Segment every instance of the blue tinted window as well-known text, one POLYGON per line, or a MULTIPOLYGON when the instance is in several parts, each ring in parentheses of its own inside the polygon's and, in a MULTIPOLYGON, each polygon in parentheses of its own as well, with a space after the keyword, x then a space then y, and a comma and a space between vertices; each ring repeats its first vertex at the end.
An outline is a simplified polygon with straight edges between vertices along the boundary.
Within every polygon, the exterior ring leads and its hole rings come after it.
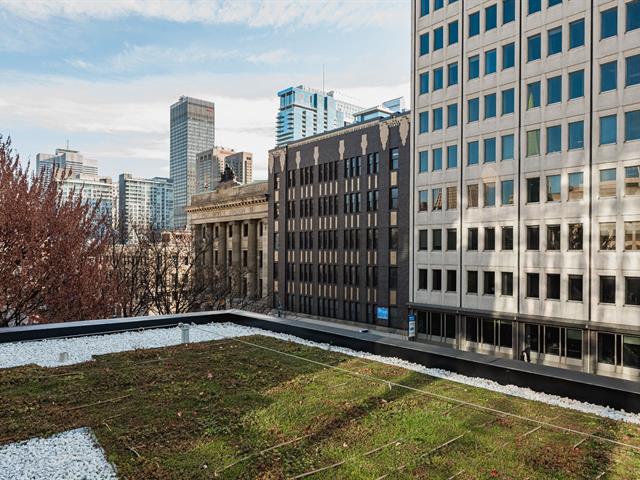
POLYGON ((443 110, 441 107, 433 110, 433 128, 432 126, 433 131, 441 130, 443 127, 443 110))
POLYGON ((427 72, 420 74, 420 94, 424 94, 429 92, 429 74, 430 73, 427 72))
POLYGON ((584 125, 582 121, 575 122, 569 123, 569 150, 580 149, 584 148, 584 125))
POLYGON ((419 172, 423 173, 428 171, 428 151, 420 151, 419 154, 419 172))
POLYGON ((455 21, 448 24, 448 44, 450 45, 454 44, 458 42, 458 21, 455 21))
POLYGON ((434 0, 434 10, 439 10, 437 9, 443 8, 444 4, 444 0, 434 0))
POLYGON ((502 68, 505 69, 514 67, 515 63, 515 46, 513 42, 502 47, 502 68))
POLYGON ((494 163, 496 160, 496 138, 489 138, 484 140, 484 163, 494 163))
POLYGON ((601 39, 612 37, 617 35, 618 23, 618 12, 616 7, 601 12, 601 39))
POLYGON ((562 27, 558 27, 548 31, 548 56, 553 55, 562 52, 562 27))
POLYGON ((571 72, 569 75, 569 98, 573 99, 585 96, 584 95, 584 70, 580 70, 575 72, 571 72))
POLYGON ((443 68, 441 67, 436 69, 435 69, 433 73, 433 91, 438 90, 443 88, 443 68))
POLYGON ((480 73, 480 60, 479 55, 475 55, 471 57, 469 57, 469 79, 471 79, 478 78, 480 73))
POLYGON ((502 112, 501 110, 502 115, 514 113, 515 100, 515 96, 514 89, 513 88, 502 91, 502 112))
POLYGON ((447 125, 448 127, 452 127, 457 125, 458 107, 457 102, 456 104, 452 104, 447 106, 447 125))
POLYGON ((468 156, 468 165, 477 165, 479 162, 479 141, 471 141, 473 142, 468 142, 467 146, 468 156))
POLYGON ((625 141, 636 140, 640 139, 640 110, 625 112, 625 141))
POLYGON ((457 62, 449 65, 448 66, 448 85, 451 86, 456 85, 458 82, 458 66, 457 62))
POLYGON ((457 145, 447 146, 447 168, 456 168, 457 166, 457 145))
POLYGON ((528 0, 528 14, 530 14, 541 11, 541 0, 528 0))
POLYGON ((539 34, 532 36, 528 38, 528 58, 527 56, 528 61, 533 61, 541 58, 541 38, 539 34))
POLYGON ((562 2, 562 0, 548 0, 548 6, 551 7, 555 5, 561 4, 562 2))
POLYGON ((527 85, 527 109, 535 108, 540 106, 540 82, 534 82, 527 85))
POLYGON ((443 48, 443 27, 440 27, 436 29, 434 31, 434 51, 443 48))
POLYGON ((640 28, 640 0, 632 0, 626 3, 626 32, 636 29, 640 28))
POLYGON ((440 170, 442 169, 442 150, 441 148, 437 148, 433 150, 432 155, 432 160, 433 164, 432 167, 433 171, 440 170))
POLYGON ((428 123, 429 125, 428 118, 428 112, 420 112, 419 117, 419 133, 424 133, 428 132, 428 123))
POLYGON ((497 66, 497 53, 495 49, 491 49, 485 53, 485 75, 491 74, 496 72, 497 66))
POLYGON ((505 135, 501 137, 501 160, 512 160, 514 157, 514 137, 511 133, 510 135, 505 135))
POLYGON ((640 54, 632 56, 626 58, 626 86, 640 84, 640 54))
POLYGON ((557 76, 547 79, 547 104, 558 103, 562 101, 562 76, 557 76))
POLYGON ((570 23, 569 27, 570 37, 570 43, 569 48, 571 49, 579 47, 585 45, 585 28, 584 19, 581 19, 570 23))
POLYGON ((561 129, 561 125, 553 126, 547 128, 547 153, 561 152, 561 135, 562 137, 561 129))
POLYGON ((493 5, 486 8, 485 11, 485 31, 488 31, 497 27, 497 5, 493 5))
POLYGON ((471 37, 478 35, 480 32, 480 12, 476 12, 469 15, 469 31, 468 36, 471 37))
POLYGON ((421 16, 424 16, 429 14, 429 10, 430 0, 421 0, 421 16))
POLYGON ((617 89, 617 62, 613 61, 600 65, 600 74, 601 86, 600 91, 603 92, 617 89))
POLYGON ((600 145, 611 144, 615 144, 617 140, 617 115, 612 115, 600 117, 600 145))
POLYGON ((490 95, 485 95, 484 100, 485 106, 485 110, 484 119, 496 117, 496 94, 488 94, 490 95))
POLYGON ((425 33, 420 36, 420 55, 424 55, 429 53, 429 33, 425 33))
POLYGON ((502 23, 505 24, 509 23, 515 20, 515 0, 503 0, 503 19, 502 23))
POLYGON ((476 98, 468 100, 468 122, 472 122, 480 120, 479 119, 479 98, 476 98))

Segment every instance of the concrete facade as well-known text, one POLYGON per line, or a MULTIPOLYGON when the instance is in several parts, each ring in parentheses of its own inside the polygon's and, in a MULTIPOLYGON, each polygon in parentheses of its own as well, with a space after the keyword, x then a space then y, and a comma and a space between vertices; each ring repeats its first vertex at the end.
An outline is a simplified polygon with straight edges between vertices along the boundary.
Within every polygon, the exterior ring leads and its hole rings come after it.
POLYGON ((229 166, 235 174, 238 182, 243 184, 252 183, 253 179, 253 155, 249 152, 237 152, 231 149, 227 149, 220 147, 214 147, 214 148, 198 153, 196 157, 196 193, 214 191, 226 166, 229 166))
POLYGON ((411 306, 418 314, 421 338, 462 349, 634 379, 640 378, 640 256, 636 239, 640 217, 640 55, 639 1, 605 0, 590 2, 560 1, 492 1, 438 2, 414 0, 412 15, 412 178, 411 306))
POLYGON ((155 177, 150 179, 134 177, 130 174, 124 173, 119 175, 118 189, 119 215, 119 227, 122 241, 129 241, 133 240, 132 233, 135 228, 159 230, 168 230, 173 229, 174 200, 173 184, 171 179, 160 177, 155 177))

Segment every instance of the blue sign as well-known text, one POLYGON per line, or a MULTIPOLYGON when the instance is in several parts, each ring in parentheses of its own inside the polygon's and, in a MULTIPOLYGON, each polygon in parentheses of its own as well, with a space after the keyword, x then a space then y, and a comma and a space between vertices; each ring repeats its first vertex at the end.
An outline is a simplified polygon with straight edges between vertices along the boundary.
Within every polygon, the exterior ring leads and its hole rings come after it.
POLYGON ((389 318, 389 311, 387 307, 377 307, 377 319, 384 320, 388 320, 389 318))
POLYGON ((408 316, 408 336, 411 337, 415 337, 416 335, 416 315, 412 313, 411 312, 408 316))

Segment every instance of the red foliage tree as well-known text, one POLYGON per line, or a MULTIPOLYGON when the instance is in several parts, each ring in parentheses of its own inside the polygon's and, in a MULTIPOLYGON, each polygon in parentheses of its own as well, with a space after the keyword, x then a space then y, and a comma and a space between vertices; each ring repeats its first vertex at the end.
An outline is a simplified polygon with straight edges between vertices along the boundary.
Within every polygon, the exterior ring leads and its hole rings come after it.
POLYGON ((34 175, 29 173, 29 166, 21 166, 18 155, 12 152, 10 139, 4 140, 0 135, 0 327, 36 323, 45 323, 110 317, 113 313, 114 297, 113 276, 108 257, 110 230, 96 207, 82 201, 82 196, 64 198, 54 178, 47 184, 43 174, 34 175))

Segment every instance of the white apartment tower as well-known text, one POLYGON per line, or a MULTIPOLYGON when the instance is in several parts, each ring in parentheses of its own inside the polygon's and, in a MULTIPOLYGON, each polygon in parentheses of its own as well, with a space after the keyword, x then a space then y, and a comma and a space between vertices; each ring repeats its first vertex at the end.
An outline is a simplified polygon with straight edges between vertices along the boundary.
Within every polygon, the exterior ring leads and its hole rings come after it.
POLYGON ((419 338, 460 349, 640 380, 640 0, 413 0, 412 25, 412 177, 413 187, 410 306, 417 315, 419 338))
POLYGON ((137 178, 128 173, 124 173, 119 175, 119 227, 123 241, 133 241, 132 233, 135 228, 143 229, 162 230, 174 228, 174 194, 173 181, 168 178, 159 177, 149 178, 137 178))

